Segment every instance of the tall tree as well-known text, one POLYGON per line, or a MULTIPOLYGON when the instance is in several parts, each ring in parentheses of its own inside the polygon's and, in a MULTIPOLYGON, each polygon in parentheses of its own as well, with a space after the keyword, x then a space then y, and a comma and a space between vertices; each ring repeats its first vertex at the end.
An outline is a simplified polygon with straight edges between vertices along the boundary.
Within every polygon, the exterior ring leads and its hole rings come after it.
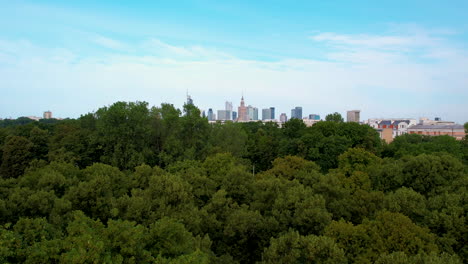
POLYGON ((344 122, 344 120, 342 116, 337 112, 332 113, 327 115, 326 114, 325 121, 340 122, 344 122))
POLYGON ((151 155, 149 147, 150 143, 150 119, 148 103, 144 102, 117 102, 110 106, 101 108, 96 113, 97 141, 102 144, 103 152, 101 159, 104 162, 122 169, 126 169, 133 168, 145 162, 147 156, 151 155))
POLYGON ((33 143, 25 137, 17 136, 13 136, 6 142, 3 148, 2 163, 0 167, 0 175, 5 178, 16 178, 22 175, 25 169, 26 169, 33 157, 31 151, 33 147, 33 143))

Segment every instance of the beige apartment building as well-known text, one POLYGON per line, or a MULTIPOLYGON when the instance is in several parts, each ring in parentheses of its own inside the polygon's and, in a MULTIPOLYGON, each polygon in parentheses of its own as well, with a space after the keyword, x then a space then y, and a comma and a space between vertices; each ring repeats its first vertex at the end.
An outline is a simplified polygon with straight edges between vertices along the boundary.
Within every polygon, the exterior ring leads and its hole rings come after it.
POLYGON ((408 127, 407 132, 410 134, 415 134, 432 136, 447 135, 451 136, 457 139, 458 140, 462 140, 466 135, 463 125, 454 124, 452 125, 440 125, 436 124, 434 125, 430 125, 418 124, 420 125, 415 125, 408 127))

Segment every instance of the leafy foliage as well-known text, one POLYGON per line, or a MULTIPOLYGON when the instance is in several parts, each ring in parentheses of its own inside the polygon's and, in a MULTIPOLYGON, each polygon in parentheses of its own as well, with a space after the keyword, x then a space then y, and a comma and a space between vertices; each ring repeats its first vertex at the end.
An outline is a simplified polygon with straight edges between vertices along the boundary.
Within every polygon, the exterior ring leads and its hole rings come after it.
POLYGON ((243 123, 209 124, 194 105, 185 105, 181 111, 170 104, 149 108, 146 102, 118 102, 76 119, 49 122, 24 119, 0 121, 0 262, 7 263, 464 263, 468 260, 467 197, 468 173, 468 140, 458 141, 446 136, 428 137, 417 135, 402 135, 386 146, 373 128, 355 123, 345 123, 340 115, 336 113, 308 128, 298 119, 293 119, 280 128, 274 123, 251 122, 243 123))

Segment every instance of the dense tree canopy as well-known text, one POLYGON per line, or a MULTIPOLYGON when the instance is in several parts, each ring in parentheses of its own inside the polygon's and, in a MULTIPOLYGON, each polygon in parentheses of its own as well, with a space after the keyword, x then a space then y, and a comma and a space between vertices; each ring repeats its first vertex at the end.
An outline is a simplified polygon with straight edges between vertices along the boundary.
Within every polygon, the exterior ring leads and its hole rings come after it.
POLYGON ((345 123, 340 115, 335 113, 311 127, 306 127, 300 119, 292 119, 281 127, 274 123, 261 122, 209 124, 194 105, 185 105, 181 111, 170 104, 150 108, 146 102, 118 102, 76 119, 50 122, 35 122, 24 118, 0 121, 0 263, 383 263, 464 263, 468 261, 467 189, 468 179, 468 140, 458 141, 448 136, 426 137, 418 135, 401 135, 389 144, 383 144, 374 128, 356 123, 345 123))
POLYGON ((332 113, 327 115, 326 114, 325 121, 338 122, 344 122, 344 120, 342 116, 337 112, 332 113))

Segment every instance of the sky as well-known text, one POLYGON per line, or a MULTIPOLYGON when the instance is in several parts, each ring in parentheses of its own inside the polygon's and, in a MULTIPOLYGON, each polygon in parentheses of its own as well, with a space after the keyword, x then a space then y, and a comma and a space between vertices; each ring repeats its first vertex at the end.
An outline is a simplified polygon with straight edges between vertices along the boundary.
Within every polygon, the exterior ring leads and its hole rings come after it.
POLYGON ((118 101, 147 101, 151 107, 170 102, 180 109, 189 93, 200 109, 223 109, 225 101, 232 101, 236 109, 243 94, 246 104, 261 108, 275 107, 277 115, 284 113, 290 116, 292 107, 302 106, 304 115, 338 112, 345 116, 347 110, 361 109, 361 118, 403 118, 436 117, 460 123, 468 121, 468 6, 467 0, 435 1, 430 0, 356 1, 275 1, 219 1, 197 0, 165 1, 124 1, 118 0, 44 1, 0 0, 0 118, 27 116, 40 116, 49 109, 55 117, 75 118, 118 101))

